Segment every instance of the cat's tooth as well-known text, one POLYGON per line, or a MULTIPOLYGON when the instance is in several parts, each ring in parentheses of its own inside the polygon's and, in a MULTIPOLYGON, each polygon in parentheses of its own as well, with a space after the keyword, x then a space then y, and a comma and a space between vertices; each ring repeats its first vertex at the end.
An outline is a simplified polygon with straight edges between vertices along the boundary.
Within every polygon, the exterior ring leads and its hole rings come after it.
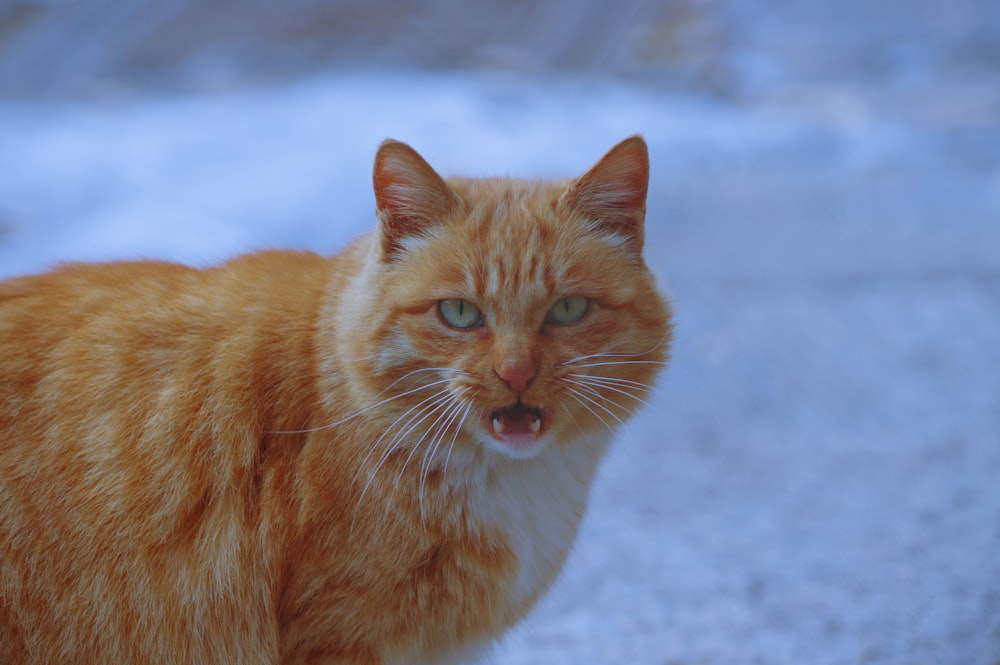
POLYGON ((541 426, 541 421, 538 417, 534 417, 529 425, 529 429, 533 432, 538 432, 541 426))
POLYGON ((503 433, 504 429, 502 421, 499 417, 494 417, 492 420, 492 424, 493 428, 496 433, 503 433))

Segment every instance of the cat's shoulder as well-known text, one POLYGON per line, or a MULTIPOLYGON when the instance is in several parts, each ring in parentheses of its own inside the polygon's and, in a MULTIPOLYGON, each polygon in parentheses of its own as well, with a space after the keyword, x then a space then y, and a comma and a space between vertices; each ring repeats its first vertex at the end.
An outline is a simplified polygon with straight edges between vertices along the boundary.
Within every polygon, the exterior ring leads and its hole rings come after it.
POLYGON ((79 330, 83 323, 121 330, 141 324, 156 326, 171 321, 197 328, 225 318, 242 320, 249 316, 263 316, 268 310, 285 317, 292 311, 312 309, 329 281, 329 260, 309 252, 265 251, 240 256, 214 267, 198 268, 176 263, 148 260, 124 262, 65 264, 47 272, 0 281, 0 327, 38 334, 43 329, 79 330))
POLYGON ((90 263, 63 263, 45 272, 0 280, 0 301, 51 294, 60 291, 79 294, 98 291, 121 292, 153 288, 157 285, 174 288, 201 282, 225 281, 229 279, 245 280, 248 284, 257 281, 272 281, 283 277, 308 276, 324 272, 328 267, 328 259, 312 252, 280 250, 265 250, 241 255, 218 265, 200 268, 174 262, 158 260, 117 261, 90 263))
POLYGON ((163 261, 143 260, 95 263, 62 263, 47 271, 39 273, 13 277, 0 281, 0 300, 26 297, 60 289, 98 288, 102 287, 124 289, 140 281, 146 281, 153 279, 175 278, 192 273, 195 269, 180 264, 163 261))

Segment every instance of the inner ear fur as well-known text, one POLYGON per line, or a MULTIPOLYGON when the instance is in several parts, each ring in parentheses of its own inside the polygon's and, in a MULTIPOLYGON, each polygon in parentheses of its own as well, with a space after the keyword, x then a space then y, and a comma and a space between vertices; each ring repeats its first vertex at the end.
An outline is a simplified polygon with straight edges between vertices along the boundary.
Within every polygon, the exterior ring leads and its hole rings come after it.
POLYGON ((386 140, 380 146, 376 154, 373 172, 373 183, 384 258, 391 260, 404 250, 407 238, 421 236, 432 226, 454 212, 461 202, 458 196, 432 167, 410 145, 394 140, 386 140))
POLYGON ((593 224, 595 231, 622 238, 629 249, 637 254, 641 254, 643 243, 643 232, 649 174, 649 162, 647 145, 642 137, 635 135, 624 140, 615 146, 588 171, 573 182, 566 194, 566 201, 571 208, 593 224))

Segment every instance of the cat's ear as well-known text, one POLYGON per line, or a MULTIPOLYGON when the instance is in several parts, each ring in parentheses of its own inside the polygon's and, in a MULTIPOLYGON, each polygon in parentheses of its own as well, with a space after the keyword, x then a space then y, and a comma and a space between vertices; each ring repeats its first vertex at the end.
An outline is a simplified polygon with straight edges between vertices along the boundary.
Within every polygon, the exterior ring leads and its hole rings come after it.
POLYGON ((572 209, 593 224, 595 230, 622 243, 627 250, 637 255, 641 254, 643 243, 643 228, 648 187, 649 169, 648 150, 644 140, 638 135, 628 138, 616 145, 589 170, 582 176, 575 180, 566 194, 566 199, 572 209))
POLYGON ((373 177, 377 212, 380 228, 383 257, 387 260, 391 260, 404 250, 408 239, 419 238, 429 228, 453 212, 461 202, 458 196, 417 152, 406 144, 392 140, 386 140, 381 144, 375 157, 373 177))

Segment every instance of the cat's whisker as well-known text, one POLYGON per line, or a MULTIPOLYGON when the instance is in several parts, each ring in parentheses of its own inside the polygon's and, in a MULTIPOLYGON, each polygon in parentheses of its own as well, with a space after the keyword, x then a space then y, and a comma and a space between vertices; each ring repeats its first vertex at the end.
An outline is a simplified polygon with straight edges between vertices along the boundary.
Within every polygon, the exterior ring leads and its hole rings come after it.
POLYGON ((419 488, 418 493, 421 517, 425 519, 424 502, 424 492, 427 478, 431 470, 432 462, 434 456, 446 437, 449 429, 460 413, 465 404, 461 397, 470 389, 466 388, 454 396, 452 403, 446 411, 447 417, 428 447, 421 462, 419 488))
POLYGON ((645 351, 634 353, 630 353, 611 351, 595 353, 577 357, 560 363, 557 367, 561 367, 594 358, 619 357, 637 357, 646 355, 654 351, 665 343, 669 338, 669 336, 664 336, 652 347, 645 351))
POLYGON ((647 360, 626 360, 624 361, 607 361, 580 365, 576 365, 573 369, 579 369, 603 366, 628 365, 645 364, 662 366, 667 364, 667 361, 647 360))
MULTIPOLYGON (((444 376, 443 378, 421 386, 403 392, 368 406, 361 410, 327 427, 334 426, 352 418, 356 417, 369 410, 380 407, 387 403, 399 398, 412 394, 428 387, 439 385, 443 383, 447 383, 453 380, 453 376, 444 376)), ((386 392, 397 384, 417 374, 424 372, 440 372, 452 375, 458 374, 465 375, 471 374, 468 371, 456 368, 442 367, 427 367, 413 370, 396 379, 377 394, 376 398, 386 392)))
POLYGON ((441 410, 437 417, 426 429, 424 433, 414 445, 400 472, 400 477, 411 459, 430 433, 434 433, 422 458, 420 468, 422 473, 428 455, 433 449, 435 443, 442 435, 442 430, 447 428, 450 414, 455 410, 456 404, 460 405, 461 397, 468 389, 464 388, 458 392, 450 394, 448 399, 444 401, 436 407, 435 411, 441 410))
POLYGON ((592 404, 601 409, 617 421, 620 425, 624 425, 624 421, 603 403, 609 403, 623 410, 625 409, 620 405, 602 395, 595 389, 577 384, 581 388, 587 392, 576 391, 578 395, 592 404), (599 399, 603 402, 598 402, 594 397, 599 399), (587 393, 594 396, 590 398, 587 393))
MULTIPOLYGON (((403 440, 413 429, 449 400, 451 393, 447 388, 436 392, 408 409, 394 420, 371 447, 361 462, 353 480, 357 481, 358 477, 367 467, 369 459, 381 447, 387 436, 403 422, 399 429, 385 445, 382 453, 375 465, 369 472, 355 509, 352 529, 357 516, 357 511, 380 469, 403 440)), ((451 378, 433 382, 378 403, 367 408, 374 408, 399 397, 417 392, 421 389, 450 382, 451 378)), ((396 383, 405 378, 421 371, 449 371, 459 374, 469 374, 464 370, 445 368, 425 368, 408 373, 392 383, 396 383)))
POLYGON ((649 406, 648 402, 634 394, 610 386, 567 379, 567 380, 585 390, 590 394, 599 399, 605 404, 615 407, 627 415, 630 410, 625 406, 609 396, 601 392, 601 390, 607 390, 621 394, 644 405, 649 406))
POLYGON ((465 402, 462 398, 469 389, 467 388, 460 393, 456 394, 452 404, 449 407, 444 421, 424 455, 421 465, 421 474, 423 477, 425 470, 429 472, 433 457, 447 435, 450 428, 460 414, 465 402))
MULTIPOLYGON (((399 416, 385 429, 380 437, 370 447, 368 452, 362 460, 352 481, 357 481, 358 476, 365 468, 367 463, 371 456, 379 447, 382 442, 398 424, 412 413, 420 409, 417 415, 423 412, 422 408, 425 404, 448 394, 448 390, 440 390, 411 407, 399 416)), ((390 443, 383 458, 389 454, 393 448, 393 444, 390 443)), ((381 458, 376 468, 381 465, 382 460, 381 458)))
MULTIPOLYGON (((449 390, 442 390, 432 396, 432 399, 427 399, 416 406, 424 405, 419 410, 407 419, 400 429, 392 438, 386 446, 386 450, 375 470, 376 472, 383 460, 400 446, 411 432, 449 400, 451 396, 449 390), (426 404, 429 400, 431 404, 426 404)), ((401 419, 397 419, 386 432, 387 434, 401 419)), ((412 407, 407 413, 411 412, 417 407, 412 407)))
MULTIPOLYGON (((615 385, 599 381, 586 380, 592 377, 585 377, 581 379, 565 379, 577 385, 585 385, 600 389, 608 390, 630 398, 646 406, 651 405, 643 398, 615 385)), ((634 390, 637 388, 627 386, 634 390)), ((583 376, 581 375, 570 375, 573 376, 583 376)))
POLYGON ((571 374, 565 376, 595 382, 634 387, 640 390, 647 391, 652 390, 652 386, 646 383, 623 378, 584 374, 571 374))
MULTIPOLYGON (((584 393, 591 396, 601 402, 592 402, 604 411, 612 414, 612 416, 617 418, 615 415, 606 405, 610 404, 624 410, 622 406, 601 393, 596 388, 580 383, 575 383, 581 390, 581 396, 586 396, 584 393)), ((623 422, 619 419, 618 419, 619 423, 623 422)))
POLYGON ((585 434, 585 433, 577 418, 574 417, 574 415, 566 405, 564 402, 560 404, 569 417, 571 422, 575 425, 577 429, 581 434, 585 434))
POLYGON ((599 414, 592 409, 588 404, 581 399, 583 395, 571 387, 567 387, 571 397, 577 401, 583 408, 589 412, 611 432, 615 429, 599 414))
POLYGON ((449 394, 446 398, 435 404, 431 410, 412 425, 403 434, 404 438, 410 434, 414 429, 433 414, 443 409, 444 411, 438 415, 436 419, 426 428, 421 436, 411 447, 411 449, 397 475, 394 482, 394 486, 398 487, 400 481, 408 465, 422 444, 445 415, 451 403, 455 398, 453 394, 449 394))
POLYGON ((378 472, 403 440, 416 426, 450 399, 451 395, 449 391, 442 390, 412 407, 396 419, 370 449, 360 465, 354 479, 356 481, 359 473, 363 470, 374 451, 378 449, 387 434, 393 430, 400 421, 409 416, 404 425, 405 430, 398 432, 386 445, 384 451, 374 467, 369 471, 367 479, 354 510, 354 516, 352 520, 352 530, 357 517, 358 510, 378 472), (429 400, 432 404, 426 404, 429 400), (418 411, 410 416, 414 411, 418 411))
MULTIPOLYGON (((279 431, 269 432, 273 434, 298 434, 309 433, 331 429, 350 421, 372 410, 380 408, 386 404, 421 391, 439 385, 451 382, 452 378, 443 378, 400 393, 380 401, 368 405, 332 423, 320 426, 298 430, 279 431)), ((389 385, 391 386, 406 378, 404 375, 389 385)), ((416 370, 406 376, 414 374, 421 370, 416 370)), ((388 388, 381 390, 379 395, 385 392, 388 388)), ((440 368, 427 368, 432 369, 440 370, 440 368)))
POLYGON ((473 402, 469 401, 456 428, 451 440, 444 464, 442 473, 444 477, 447 477, 448 464, 459 434, 467 418, 473 407, 473 402))
POLYGON ((596 381, 579 381, 577 385, 584 385, 593 388, 599 392, 604 391, 612 392, 623 396, 645 405, 649 407, 649 403, 643 395, 643 393, 649 393, 648 389, 631 386, 623 386, 610 383, 603 383, 596 381))
MULTIPOLYGON (((454 394, 450 394, 436 402, 428 408, 426 413, 399 435, 394 442, 394 448, 398 448, 398 444, 402 444, 407 436, 418 426, 433 414, 444 409, 412 445, 409 453, 403 463, 393 483, 394 488, 398 490, 399 484, 410 462, 430 433, 435 430, 438 424, 446 415, 455 399, 454 394)), ((422 498, 418 495, 421 505, 421 515, 423 518, 422 498)), ((390 505, 386 505, 387 513, 390 505)))
POLYGON ((563 381, 579 387, 584 391, 596 397, 601 398, 601 394, 594 388, 580 382, 564 378, 563 381))

